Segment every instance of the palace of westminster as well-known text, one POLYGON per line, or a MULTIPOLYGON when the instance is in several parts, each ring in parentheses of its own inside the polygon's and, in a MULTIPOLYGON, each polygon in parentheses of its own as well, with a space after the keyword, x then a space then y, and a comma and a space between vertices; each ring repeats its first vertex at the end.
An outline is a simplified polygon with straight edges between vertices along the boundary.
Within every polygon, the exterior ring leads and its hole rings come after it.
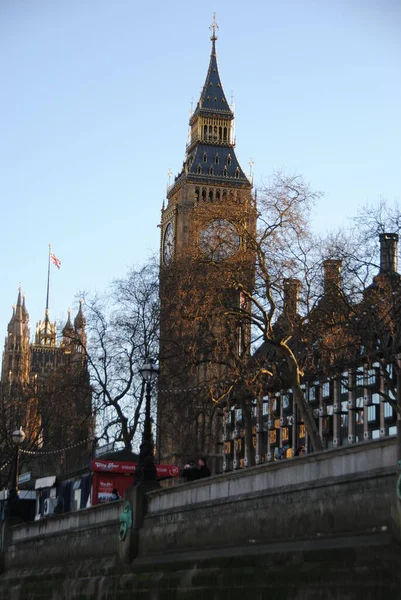
MULTIPOLYGON (((215 293, 242 308, 243 298, 239 289, 230 289, 229 277, 225 277, 224 264, 232 266, 235 256, 242 253, 247 283, 251 286, 255 276, 252 272, 252 250, 244 250, 240 227, 256 232, 256 197, 252 190, 252 184, 237 160, 233 135, 234 114, 226 98, 219 75, 216 52, 216 23, 214 23, 210 61, 201 96, 190 118, 190 136, 182 169, 169 187, 161 218, 160 271, 161 316, 156 444, 160 462, 181 465, 189 458, 206 455, 214 471, 231 470, 274 460, 290 458, 301 445, 309 452, 313 449, 291 388, 280 379, 273 385, 266 374, 266 381, 248 401, 248 412, 232 393, 227 393, 221 402, 212 402, 207 382, 226 377, 227 371, 212 364, 208 350, 200 347, 211 337, 217 339, 226 331, 225 343, 218 350, 219 366, 223 363, 222 354, 235 352, 252 365, 250 319, 242 330, 236 325, 227 331, 211 317, 206 327, 188 332, 188 323, 196 322, 197 303, 205 302, 204 290, 212 283, 217 286, 215 293), (202 360, 194 361, 193 344, 194 334, 202 360), (213 267, 204 266, 208 258, 213 267)), ((366 361, 362 349, 347 364, 342 361, 337 372, 325 373, 317 368, 303 374, 301 385, 307 403, 325 449, 396 434, 396 412, 392 387, 396 378, 397 356, 384 367, 379 358, 366 361)), ((79 400, 70 403, 86 424, 69 442, 87 438, 91 430, 89 381, 83 346, 70 340, 85 337, 85 320, 81 306, 73 322, 68 318, 58 344, 55 324, 50 322, 47 309, 44 321, 38 323, 34 343, 29 340, 29 316, 20 291, 5 340, 1 374, 2 389, 16 390, 18 386, 41 391, 49 388, 48 381, 56 373, 65 373, 74 366, 85 373, 79 400)), ((400 283, 397 271, 397 234, 381 234, 381 256, 379 272, 371 287, 381 278, 400 283)), ((323 298, 333 291, 333 275, 336 289, 341 285, 339 260, 325 262, 323 298)), ((27 408, 21 423, 28 431, 43 421, 40 401, 33 411, 27 408)), ((55 425, 50 422, 42 428, 41 446, 46 449, 47 432, 55 425)), ((297 311, 296 284, 289 296, 292 310, 297 311)), ((32 398, 27 396, 27 407, 32 406, 32 398)), ((213 303, 213 289, 207 301, 213 303)), ((271 355, 266 352, 266 364, 271 355)))

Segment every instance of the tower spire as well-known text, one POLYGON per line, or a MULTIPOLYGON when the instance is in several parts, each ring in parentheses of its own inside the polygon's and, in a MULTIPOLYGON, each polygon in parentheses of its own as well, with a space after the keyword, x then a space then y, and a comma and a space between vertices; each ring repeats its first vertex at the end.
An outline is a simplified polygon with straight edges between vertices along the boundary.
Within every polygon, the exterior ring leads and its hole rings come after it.
POLYGON ((212 42, 212 55, 216 55, 215 47, 215 43, 218 38, 217 37, 216 32, 219 28, 219 27, 216 21, 216 14, 214 11, 213 16, 213 22, 209 28, 212 32, 211 40, 212 42))

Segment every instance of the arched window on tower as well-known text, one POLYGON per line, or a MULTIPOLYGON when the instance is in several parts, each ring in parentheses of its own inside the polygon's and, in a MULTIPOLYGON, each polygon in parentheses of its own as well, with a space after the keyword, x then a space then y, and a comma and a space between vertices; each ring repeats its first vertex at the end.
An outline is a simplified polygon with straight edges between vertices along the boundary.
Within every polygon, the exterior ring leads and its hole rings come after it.
POLYGON ((203 131, 204 133, 204 140, 207 140, 207 132, 208 130, 207 125, 204 125, 203 131))
POLYGON ((199 200, 199 196, 200 192, 199 187, 196 187, 195 190, 195 201, 198 201, 199 200))
POLYGON ((238 178, 239 178, 240 172, 239 173, 239 169, 238 166, 235 172, 235 177, 238 178))
POLYGON ((211 188, 209 191, 209 201, 211 201, 212 203, 213 199, 213 191, 211 188))
POLYGON ((216 200, 219 201, 220 199, 220 191, 218 188, 216 191, 216 200))
POLYGON ((217 153, 216 152, 215 160, 215 164, 219 164, 219 157, 217 153))
POLYGON ((197 172, 198 174, 202 174, 202 168, 200 164, 197 168, 197 172))
POLYGON ((227 164, 230 165, 231 165, 232 159, 230 154, 229 153, 227 160, 227 164))
POLYGON ((226 200, 227 196, 227 190, 224 189, 222 193, 222 199, 225 200, 226 200))
POLYGON ((214 128, 214 141, 217 141, 217 136, 218 130, 216 125, 214 128))
POLYGON ((224 127, 223 134, 223 141, 225 141, 226 143, 227 139, 227 127, 224 127))
POLYGON ((214 170, 212 166, 209 168, 209 174, 212 175, 214 174, 214 170))
POLYGON ((224 166, 223 172, 223 176, 226 177, 227 177, 227 166, 224 166))
POLYGON ((219 142, 223 141, 222 140, 222 128, 220 125, 219 130, 219 142))
POLYGON ((206 200, 206 188, 202 188, 202 200, 206 200))
POLYGON ((209 139, 212 140, 213 130, 213 129, 211 125, 209 125, 209 139))
POLYGON ((203 162, 206 163, 207 161, 207 156, 206 151, 203 155, 203 162))

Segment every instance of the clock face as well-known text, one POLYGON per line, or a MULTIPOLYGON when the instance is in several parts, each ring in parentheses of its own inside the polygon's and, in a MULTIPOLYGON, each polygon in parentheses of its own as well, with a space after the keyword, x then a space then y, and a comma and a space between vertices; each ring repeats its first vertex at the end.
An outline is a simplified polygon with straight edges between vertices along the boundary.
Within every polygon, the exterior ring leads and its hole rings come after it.
POLYGON ((172 223, 169 223, 165 230, 163 244, 163 260, 164 264, 168 266, 170 264, 173 252, 173 241, 174 235, 172 223))
POLYGON ((209 223, 209 225, 200 233, 200 245, 201 249, 207 256, 213 260, 223 260, 236 253, 240 244, 240 238, 234 225, 230 222, 224 219, 215 219, 209 223))

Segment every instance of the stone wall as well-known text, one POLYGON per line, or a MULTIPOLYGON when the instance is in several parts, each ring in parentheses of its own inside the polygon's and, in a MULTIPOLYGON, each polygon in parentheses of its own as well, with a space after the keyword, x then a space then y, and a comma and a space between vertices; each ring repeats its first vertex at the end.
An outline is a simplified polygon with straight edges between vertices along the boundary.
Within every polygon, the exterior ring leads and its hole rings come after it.
POLYGON ((395 440, 387 439, 273 463, 148 493, 148 513, 137 535, 137 557, 128 565, 119 560, 118 528, 123 502, 112 503, 12 529, 5 561, 6 570, 0 578, 0 600, 35 600, 47 598, 54 600, 93 598, 103 600, 135 598, 141 600, 232 600, 246 596, 252 599, 299 600, 390 600, 401 597, 401 556, 399 538, 399 503, 395 491, 397 473, 395 440))
POLYGON ((52 565, 62 565, 69 562, 118 556, 118 535, 119 519, 122 508, 122 500, 110 503, 103 504, 64 515, 54 516, 31 523, 12 527, 8 537, 8 546, 4 563, 6 569, 25 567, 39 567, 52 565))
POLYGON ((392 510, 397 470, 394 440, 386 440, 381 443, 369 442, 286 461, 264 464, 245 471, 239 471, 149 494, 148 513, 140 535, 139 556, 144 557, 151 556, 153 561, 163 547, 163 561, 167 554, 217 547, 223 549, 235 545, 250 545, 270 543, 276 541, 314 539, 326 536, 351 535, 382 531, 393 531, 396 527, 392 510))

